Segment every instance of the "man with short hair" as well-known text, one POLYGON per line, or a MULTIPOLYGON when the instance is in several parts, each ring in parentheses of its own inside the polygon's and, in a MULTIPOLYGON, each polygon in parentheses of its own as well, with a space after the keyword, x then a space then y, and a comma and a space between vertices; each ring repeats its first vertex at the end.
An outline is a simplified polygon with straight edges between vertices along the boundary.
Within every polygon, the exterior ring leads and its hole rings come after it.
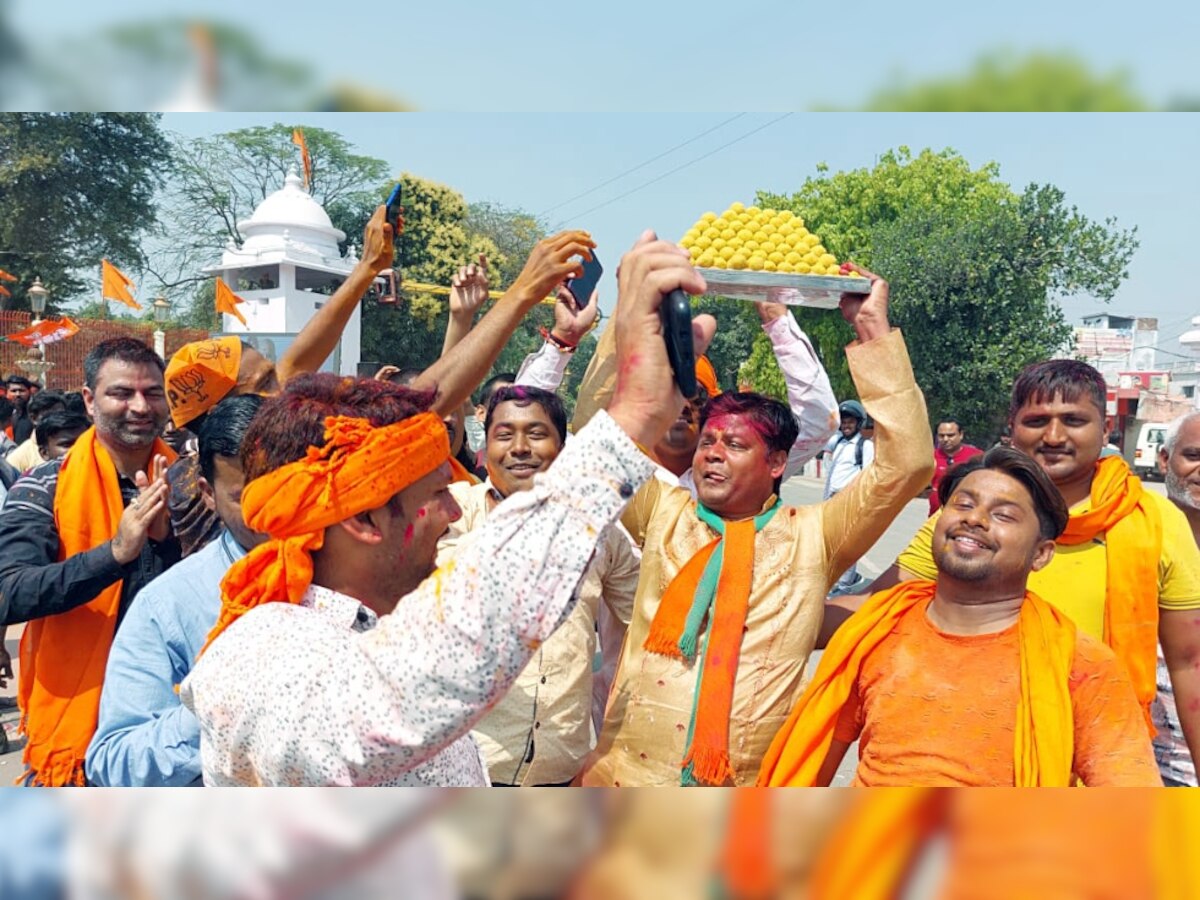
MULTIPOLYGON (((1150 708, 1156 694, 1156 660, 1160 641, 1189 748, 1200 749, 1200 590, 1200 554, 1183 514, 1165 498, 1145 488, 1121 457, 1099 458, 1105 439, 1106 384, 1102 375, 1083 361, 1058 359, 1028 365, 1014 382, 1009 414, 1013 448, 1030 455, 1050 477, 1070 509, 1070 523, 1056 542, 1057 551, 1048 565, 1030 575, 1030 588, 1067 615, 1087 634, 1104 641, 1125 665, 1153 736, 1150 708)), ((936 578, 931 542, 937 515, 926 522, 893 566, 874 582, 878 590, 910 578, 936 578)))
POLYGON ((960 422, 952 416, 947 416, 938 421, 936 428, 935 467, 929 498, 929 511, 931 516, 939 508, 940 502, 937 487, 949 468, 981 454, 984 450, 964 442, 965 433, 960 422))
MULTIPOLYGON (((207 648, 181 688, 182 699, 200 718, 205 784, 385 784, 486 786, 486 770, 468 730, 501 695, 570 611, 578 585, 604 531, 653 470, 636 446, 655 442, 680 407, 657 322, 664 292, 704 293, 706 285, 681 249, 646 232, 622 261, 617 311, 622 377, 611 410, 574 437, 535 485, 494 508, 472 542, 447 567, 434 571, 437 541, 461 512, 450 495, 449 441, 439 415, 429 411, 434 395, 375 381, 303 375, 265 404, 242 445, 247 484, 241 501, 247 524, 271 537, 232 567, 223 584, 223 607, 207 648)), ((531 275, 492 308, 517 321, 591 254, 588 235, 573 231, 547 240, 531 257, 531 275)), ((478 328, 454 349, 469 348, 478 328)))
POLYGON ((584 769, 583 784, 593 786, 753 783, 765 751, 800 693, 807 658, 816 645, 825 617, 825 595, 838 573, 869 548, 908 501, 929 481, 932 450, 923 397, 915 382, 902 337, 888 325, 886 281, 856 266, 871 282, 870 295, 843 295, 842 312, 858 337, 847 349, 851 373, 878 426, 878 457, 859 479, 820 506, 784 508, 776 495, 799 429, 793 413, 781 402, 753 393, 723 393, 704 406, 693 468, 697 497, 656 479, 634 498, 622 521, 644 550, 638 595, 596 751, 584 769))
POLYGON ((82 435, 65 458, 38 466, 12 486, 0 518, 0 617, 5 625, 28 621, 21 643, 20 702, 27 741, 24 757, 27 783, 56 786, 84 783, 84 755, 95 728, 105 664, 114 635, 136 591, 180 559, 167 514, 165 468, 175 455, 159 438, 168 416, 161 359, 146 345, 132 338, 113 338, 97 344, 86 356, 84 400, 95 424, 82 435))
MULTIPOLYGON (((828 500, 849 485, 874 459, 875 448, 874 441, 867 438, 862 431, 868 417, 861 403, 855 400, 848 400, 839 405, 840 422, 838 433, 831 437, 823 452, 828 461, 824 499, 828 500)), ((831 595, 850 593, 864 581, 857 573, 857 558, 839 577, 832 589, 831 595)))
MULTIPOLYGON (((1163 473, 1168 496, 1186 518, 1194 540, 1200 547, 1200 412, 1189 412, 1174 420, 1167 428, 1163 445, 1159 452, 1159 469, 1163 473)), ((1168 786, 1197 786, 1196 767, 1184 736, 1167 665, 1160 645, 1158 653, 1156 676, 1158 693, 1152 708, 1153 720, 1158 731, 1154 739, 1154 748, 1164 782, 1168 786)))
MULTIPOLYGON (((538 650, 506 694, 473 729, 494 785, 566 785, 577 775, 592 745, 593 658, 596 652, 596 625, 601 603, 607 607, 622 628, 629 624, 639 575, 639 561, 625 533, 617 527, 606 530, 578 590, 580 598, 566 620, 538 650)), ((452 484, 451 492, 463 513, 440 543, 438 561, 444 565, 472 540, 491 512, 506 498, 533 488, 535 476, 548 470, 567 442, 566 412, 557 395, 534 387, 512 385, 493 392, 485 419, 488 480, 478 485, 452 484)))
POLYGON ((810 684, 764 760, 758 783, 773 786, 828 786, 852 742, 860 740, 856 786, 1069 786, 1076 777, 1083 785, 1145 787, 1161 785, 1142 715, 1125 671, 1113 652, 1027 588, 1028 575, 1047 566, 1069 517, 1066 504, 1041 467, 1020 451, 999 447, 954 468, 938 486, 944 507, 932 537, 937 581, 912 580, 872 596, 831 640, 810 684))
POLYGON ((27 405, 33 393, 33 383, 23 376, 13 374, 6 379, 7 397, 16 409, 9 434, 15 444, 19 445, 25 442, 32 432, 33 425, 27 414, 27 405))
POLYGON ((34 428, 34 432, 27 439, 8 454, 6 459, 20 472, 24 472, 49 459, 39 452, 39 446, 36 434, 36 428, 43 416, 49 413, 64 410, 65 404, 62 392, 54 390, 40 391, 30 399, 26 406, 26 413, 34 428))
POLYGON ((55 411, 46 414, 40 418, 36 427, 35 434, 39 455, 46 461, 63 458, 79 438, 91 426, 86 416, 76 413, 64 411, 55 411))
POLYGON ((176 689, 186 678, 217 619, 221 601, 220 582, 233 564, 266 538, 248 528, 241 515, 240 499, 244 483, 240 454, 241 443, 264 399, 256 395, 227 397, 208 412, 199 430, 200 485, 205 503, 216 513, 224 528, 219 538, 149 583, 137 595, 116 636, 109 657, 100 702, 98 727, 85 756, 88 782, 101 786, 184 786, 201 784, 200 726, 192 712, 181 704, 176 689))

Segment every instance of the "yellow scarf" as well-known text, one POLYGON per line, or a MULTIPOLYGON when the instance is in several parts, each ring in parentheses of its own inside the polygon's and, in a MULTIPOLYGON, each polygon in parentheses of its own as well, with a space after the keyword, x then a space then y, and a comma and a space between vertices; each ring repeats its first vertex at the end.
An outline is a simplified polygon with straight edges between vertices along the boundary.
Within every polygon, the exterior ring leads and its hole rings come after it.
MULTIPOLYGON (((764 757, 757 782, 761 786, 813 786, 830 747, 841 709, 848 700, 865 658, 889 636, 903 617, 918 604, 933 597, 937 585, 932 581, 905 581, 893 589, 875 594, 839 628, 825 651, 813 679, 764 757)), ((1020 651, 1020 700, 1017 711, 1014 757, 1016 786, 1069 786, 1074 749, 1073 714, 1068 679, 1075 655, 1076 629, 1069 619, 1033 593, 1027 591, 1018 620, 1020 651)))
POLYGON ((1156 732, 1151 720, 1150 707, 1157 693, 1156 676, 1158 625, 1159 562, 1162 554, 1163 530, 1159 509, 1147 500, 1141 481, 1131 473, 1123 459, 1113 456, 1099 460, 1091 487, 1091 509, 1085 513, 1071 514, 1067 528, 1056 542, 1066 545, 1082 544, 1103 536, 1106 546, 1106 592, 1103 640, 1125 665, 1152 735, 1156 732))

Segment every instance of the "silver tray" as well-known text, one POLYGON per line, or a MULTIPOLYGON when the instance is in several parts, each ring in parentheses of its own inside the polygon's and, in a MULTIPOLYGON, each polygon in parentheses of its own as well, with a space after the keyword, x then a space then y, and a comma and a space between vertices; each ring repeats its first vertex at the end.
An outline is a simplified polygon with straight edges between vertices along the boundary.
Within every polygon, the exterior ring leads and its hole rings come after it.
POLYGON ((709 287, 706 294, 746 300, 779 302, 784 304, 826 309, 838 309, 842 293, 870 293, 870 281, 858 276, 845 277, 709 268, 697 268, 709 287))

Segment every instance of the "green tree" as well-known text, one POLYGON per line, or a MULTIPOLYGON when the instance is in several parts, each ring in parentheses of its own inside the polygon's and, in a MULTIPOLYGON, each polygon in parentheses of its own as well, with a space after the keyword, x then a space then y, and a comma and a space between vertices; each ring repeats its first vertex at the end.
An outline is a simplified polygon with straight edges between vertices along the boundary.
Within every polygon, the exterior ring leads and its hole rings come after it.
POLYGON ((145 264, 141 240, 155 222, 157 211, 155 195, 169 162, 169 146, 159 127, 157 114, 11 113, 0 116, 0 266, 20 278, 11 299, 0 297, 6 308, 28 308, 24 292, 36 274, 51 292, 50 304, 56 307, 81 295, 96 279, 101 258, 107 258, 133 275, 145 264))
POLYGON ((868 99, 864 108, 870 111, 997 112, 1006 111, 1078 111, 1082 112, 1143 111, 1152 107, 1134 88, 1130 72, 1121 70, 1103 74, 1096 73, 1088 63, 1074 54, 1035 52, 1023 56, 1001 51, 994 51, 981 56, 965 74, 944 76, 920 81, 902 81, 882 89, 868 99))
MULTIPOLYGON (((488 257, 493 287, 502 290, 508 287, 521 269, 533 245, 541 236, 528 213, 488 205, 472 217, 467 203, 460 193, 447 186, 405 172, 400 178, 405 212, 405 230, 398 247, 397 260, 404 284, 424 284, 448 287, 458 268, 483 254, 488 257), (511 230, 504 222, 513 222, 511 230)), ((363 358, 408 367, 425 368, 440 356, 448 314, 447 294, 402 289, 402 302, 392 309, 368 302, 363 315, 363 358)), ((540 328, 553 326, 553 311, 548 304, 532 311, 498 357, 493 371, 516 371, 526 355, 541 345, 540 328)), ((478 315, 483 315, 490 306, 489 302, 478 315)))
MULTIPOLYGON (((1124 230, 1111 218, 1096 224, 1065 203, 1063 192, 1052 186, 1031 185, 1019 194, 1002 181, 994 162, 973 170, 955 151, 911 153, 904 147, 885 153, 874 168, 830 174, 823 168, 790 197, 760 192, 758 205, 796 212, 839 259, 852 259, 882 274, 890 282, 892 320, 906 332, 909 351, 932 416, 954 413, 979 440, 995 434, 1002 422, 1013 377, 1029 362, 1054 355, 1069 345, 1070 332, 1057 301, 1064 295, 1084 293, 1108 302, 1127 276, 1129 263, 1137 247, 1136 229, 1124 230)), ((854 336, 836 313, 799 309, 797 318, 813 339, 840 400, 850 395, 848 373, 842 348, 854 336)))

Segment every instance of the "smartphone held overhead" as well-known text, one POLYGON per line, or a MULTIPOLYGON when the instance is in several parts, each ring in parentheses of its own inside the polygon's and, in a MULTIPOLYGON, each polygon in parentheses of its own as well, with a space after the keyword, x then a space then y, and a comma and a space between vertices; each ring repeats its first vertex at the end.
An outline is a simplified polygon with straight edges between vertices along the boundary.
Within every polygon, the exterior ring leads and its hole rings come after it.
POLYGON ((574 299, 577 309, 582 310, 588 303, 592 294, 595 290, 604 269, 593 250, 592 259, 583 259, 583 266, 581 275, 575 278, 568 279, 565 286, 574 299))

